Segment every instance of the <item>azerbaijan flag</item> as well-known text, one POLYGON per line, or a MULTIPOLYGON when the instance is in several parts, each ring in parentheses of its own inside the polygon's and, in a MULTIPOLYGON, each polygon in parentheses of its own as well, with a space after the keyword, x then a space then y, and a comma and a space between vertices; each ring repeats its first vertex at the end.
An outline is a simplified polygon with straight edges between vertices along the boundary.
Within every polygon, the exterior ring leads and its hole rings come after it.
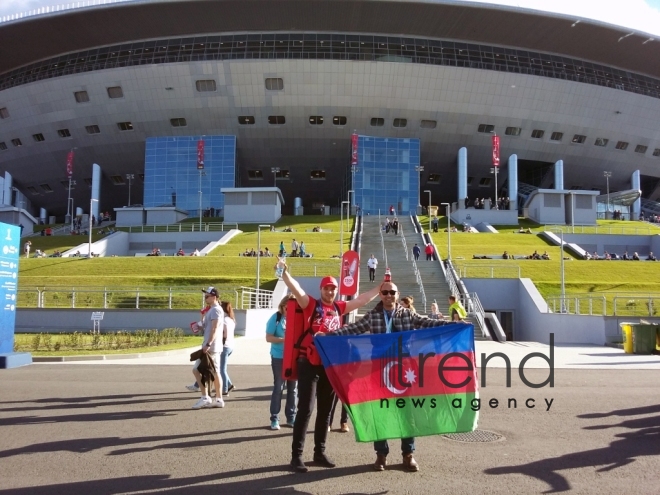
POLYGON ((330 336, 316 337, 315 342, 330 381, 338 396, 347 408, 353 423, 357 441, 368 442, 379 440, 472 431, 477 427, 478 411, 473 410, 472 401, 478 397, 478 385, 475 361, 474 328, 472 324, 458 323, 431 328, 386 334, 368 334, 357 336, 330 336))

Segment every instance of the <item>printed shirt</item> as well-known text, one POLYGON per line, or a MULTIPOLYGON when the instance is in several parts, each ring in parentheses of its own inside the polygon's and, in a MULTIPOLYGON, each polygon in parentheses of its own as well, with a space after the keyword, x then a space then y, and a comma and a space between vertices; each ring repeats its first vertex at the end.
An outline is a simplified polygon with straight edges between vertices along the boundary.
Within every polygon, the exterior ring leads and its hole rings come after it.
MULTIPOLYGON (((360 320, 352 324, 347 325, 338 329, 334 334, 339 335, 355 335, 369 332, 373 334, 387 333, 387 325, 385 319, 383 305, 381 301, 374 309, 370 311, 360 320)), ((397 303, 392 316, 392 332, 397 332, 425 328, 441 326, 447 323, 445 320, 437 320, 422 316, 404 307, 397 303)))
MULTIPOLYGON (((315 309, 319 301, 309 295, 309 305, 303 310, 304 320, 308 326, 313 315, 315 320, 311 322, 311 327, 314 334, 320 332, 324 333, 335 332, 342 326, 341 317, 346 311, 346 301, 336 301, 333 304, 327 305, 321 302, 322 315, 318 315, 315 309), (335 303, 341 312, 337 314, 335 303)), ((301 349, 301 357, 306 357, 306 350, 301 349)), ((314 346, 313 339, 310 339, 310 345, 314 346)))
MULTIPOLYGON (((271 316, 267 323, 266 330, 267 334, 280 338, 284 338, 286 325, 286 316, 282 314, 280 321, 277 322, 278 313, 277 312, 271 316)), ((284 343, 271 343, 270 355, 274 358, 283 359, 284 347, 284 343)))

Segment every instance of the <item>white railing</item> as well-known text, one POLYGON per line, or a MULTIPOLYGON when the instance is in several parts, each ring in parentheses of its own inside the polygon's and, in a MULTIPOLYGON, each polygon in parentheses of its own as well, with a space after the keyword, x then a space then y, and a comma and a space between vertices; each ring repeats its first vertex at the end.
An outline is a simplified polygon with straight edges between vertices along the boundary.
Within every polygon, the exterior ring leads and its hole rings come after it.
POLYGON ((381 222, 381 218, 380 211, 379 209, 378 220, 378 225, 381 241, 382 252, 383 254, 382 258, 384 261, 384 265, 386 268, 388 267, 387 254, 384 243, 383 227, 381 222))
POLYGON ((273 309, 273 291, 261 289, 257 289, 248 287, 241 287, 240 299, 241 303, 240 309, 273 309))
POLYGON ((632 295, 618 295, 613 298, 613 315, 618 316, 640 316, 657 317, 660 313, 660 295, 656 294, 636 294, 632 295))
POLYGON ((194 232, 205 232, 228 231, 234 229, 238 230, 238 223, 203 223, 200 230, 199 223, 194 223, 182 223, 167 225, 148 225, 125 227, 121 227, 117 230, 133 233, 143 233, 194 232))
POLYGON ((460 278, 521 278, 521 267, 517 265, 511 265, 507 264, 506 266, 501 265, 481 264, 471 264, 458 267, 458 273, 460 278))
POLYGON ((460 295, 460 300, 469 315, 475 317, 482 331, 482 335, 486 335, 485 312, 476 292, 471 292, 460 295))
POLYGON ((628 317, 660 317, 660 294, 635 293, 585 294, 577 294, 567 294, 563 297, 558 295, 546 297, 549 313, 558 313, 576 315, 613 316, 628 317))
POLYGON ((564 296, 552 296, 546 298, 549 313, 556 313, 578 315, 594 315, 603 316, 607 315, 607 302, 605 296, 601 296, 589 294, 572 294, 564 296))
POLYGON ((399 230, 406 259, 407 262, 409 259, 409 252, 407 246, 407 242, 405 237, 403 234, 401 225, 399 225, 399 230))
POLYGON ((540 227, 540 229, 555 232, 573 233, 592 234, 609 234, 632 235, 647 235, 656 234, 660 232, 658 228, 646 227, 637 227, 625 226, 626 222, 622 221, 623 225, 621 227, 615 226, 586 226, 578 225, 574 226, 568 225, 547 225, 540 227))
POLYGON ((415 276, 415 280, 419 287, 419 292, 420 292, 425 314, 427 311, 427 300, 422 280, 421 275, 414 257, 413 256, 412 261, 413 271, 415 276))
POLYGON ((13 21, 35 16, 42 15, 88 7, 120 3, 124 3, 135 0, 84 0, 86 1, 81 1, 42 7, 31 10, 8 15, 0 17, 0 23, 13 21))

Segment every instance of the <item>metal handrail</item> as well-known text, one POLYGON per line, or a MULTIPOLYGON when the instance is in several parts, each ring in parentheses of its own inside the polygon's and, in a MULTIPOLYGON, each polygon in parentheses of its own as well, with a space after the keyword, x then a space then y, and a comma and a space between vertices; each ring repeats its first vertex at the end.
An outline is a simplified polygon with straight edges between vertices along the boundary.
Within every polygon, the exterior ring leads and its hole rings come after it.
POLYGON ((223 223, 203 223, 200 231, 199 223, 181 223, 165 225, 147 225, 123 227, 119 227, 118 230, 133 233, 148 233, 191 232, 215 232, 235 229, 238 230, 238 224, 233 222, 223 223))
POLYGON ((546 298, 546 302, 548 306, 548 313, 556 313, 580 315, 591 315, 606 316, 607 312, 607 302, 605 296, 589 295, 579 295, 573 294, 564 296, 551 296, 546 298), (583 304, 584 300, 588 304, 583 304))
MULTIPOLYGON (((518 265, 513 265, 507 264, 506 266, 498 264, 471 264, 458 267, 458 271, 460 278, 469 278, 468 271, 476 271, 481 274, 485 271, 489 271, 491 275, 486 278, 496 278, 495 276, 496 271, 500 272, 504 271, 517 272, 517 275, 513 277, 499 276, 498 278, 521 278, 521 267, 518 265)), ((472 278, 485 278, 481 275, 472 275, 472 278)))
POLYGON ((658 229, 654 229, 650 227, 628 227, 624 226, 620 227, 604 226, 588 226, 578 225, 574 226, 568 225, 545 225, 539 227, 539 229, 554 232, 574 233, 593 234, 604 234, 637 235, 649 235, 654 233, 658 233, 658 229))

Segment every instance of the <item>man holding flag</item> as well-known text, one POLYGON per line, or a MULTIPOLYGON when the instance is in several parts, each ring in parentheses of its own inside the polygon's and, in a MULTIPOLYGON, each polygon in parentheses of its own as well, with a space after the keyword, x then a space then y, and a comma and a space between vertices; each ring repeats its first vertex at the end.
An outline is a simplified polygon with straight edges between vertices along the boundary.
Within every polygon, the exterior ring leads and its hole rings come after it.
POLYGON ((298 362, 298 411, 295 418, 292 445, 292 453, 291 466, 295 471, 303 473, 309 471, 302 458, 308 424, 313 408, 315 396, 317 405, 317 415, 314 432, 314 462, 325 467, 335 467, 335 463, 326 456, 325 448, 331 411, 335 398, 335 393, 328 379, 313 340, 315 334, 333 331, 341 327, 343 315, 359 308, 374 299, 378 293, 378 286, 349 301, 334 301, 337 295, 338 283, 334 277, 326 276, 320 281, 320 300, 307 295, 298 282, 288 273, 285 258, 278 258, 278 266, 283 269, 282 279, 303 311, 305 324, 309 331, 301 343, 301 356, 298 362))
MULTIPOLYGON (((417 329, 441 326, 447 323, 444 319, 432 319, 422 316, 398 303, 398 288, 393 282, 385 281, 380 286, 380 303, 360 320, 352 324, 347 325, 334 331, 331 335, 356 335, 368 332, 375 334, 402 332, 417 329)), ((419 470, 419 466, 413 457, 413 453, 415 449, 415 438, 401 438, 401 447, 404 467, 407 471, 414 472, 419 470)), ((377 458, 373 468, 377 471, 383 471, 387 463, 386 459, 389 452, 389 448, 387 440, 374 441, 374 447, 377 454, 377 458)))

